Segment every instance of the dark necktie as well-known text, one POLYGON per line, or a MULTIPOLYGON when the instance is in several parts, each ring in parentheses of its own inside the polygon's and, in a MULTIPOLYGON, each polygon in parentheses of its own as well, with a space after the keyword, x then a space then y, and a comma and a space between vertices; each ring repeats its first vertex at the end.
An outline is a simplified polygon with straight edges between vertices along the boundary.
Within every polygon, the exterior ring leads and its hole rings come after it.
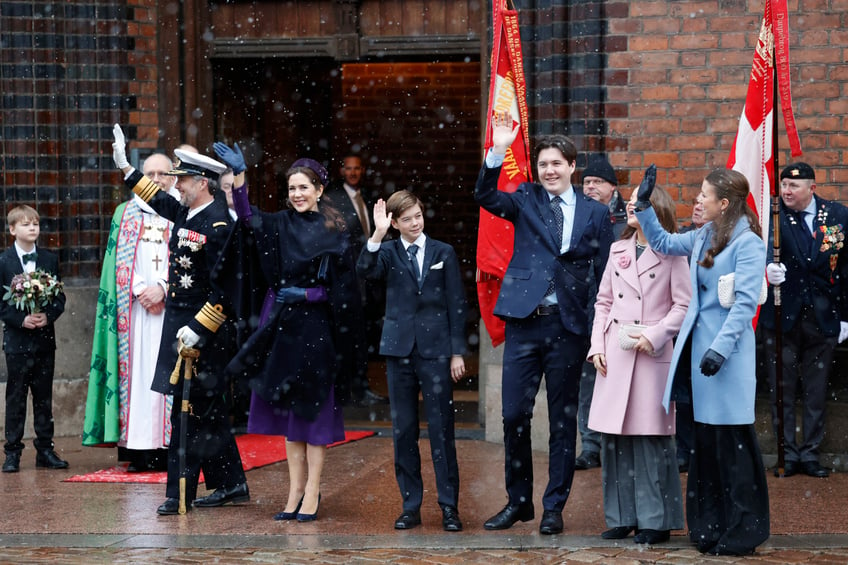
MULTIPOLYGON (((557 195, 552 198, 550 204, 554 219, 554 232, 557 249, 557 254, 559 254, 562 244, 564 217, 560 204, 562 201, 561 197, 557 195)), ((555 282, 553 278, 548 285, 545 296, 553 295, 555 291, 555 282)))
POLYGON ((354 200, 357 213, 363 232, 366 236, 370 235, 368 218, 367 215, 367 210, 360 190, 356 190, 354 197, 354 200))
POLYGON ((417 252, 419 248, 416 244, 412 244, 408 246, 407 250, 409 258, 412 263, 414 273, 416 277, 416 281, 420 281, 421 275, 417 258, 417 252))
POLYGON ((36 251, 31 253, 27 253, 22 256, 22 261, 24 265, 30 261, 35 262, 37 261, 37 255, 36 251))
POLYGON ((812 230, 807 221, 807 217, 813 214, 807 211, 803 211, 799 214, 800 220, 803 225, 805 233, 810 237, 810 255, 814 254, 816 246, 815 221, 814 216, 812 219, 812 230))
POLYGON ((562 245, 563 230, 564 218, 563 213, 561 208, 561 204, 563 201, 560 196, 555 196, 551 200, 550 204, 552 213, 553 213, 555 222, 555 234, 558 250, 562 245))

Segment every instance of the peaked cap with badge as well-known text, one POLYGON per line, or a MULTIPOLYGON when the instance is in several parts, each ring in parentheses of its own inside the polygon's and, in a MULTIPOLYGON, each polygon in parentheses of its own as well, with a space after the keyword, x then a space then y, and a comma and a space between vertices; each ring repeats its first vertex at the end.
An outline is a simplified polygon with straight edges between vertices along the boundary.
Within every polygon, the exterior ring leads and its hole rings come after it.
POLYGON ((204 155, 190 151, 177 149, 173 150, 179 161, 168 174, 175 176, 202 176, 217 181, 220 176, 227 168, 225 164, 204 155))

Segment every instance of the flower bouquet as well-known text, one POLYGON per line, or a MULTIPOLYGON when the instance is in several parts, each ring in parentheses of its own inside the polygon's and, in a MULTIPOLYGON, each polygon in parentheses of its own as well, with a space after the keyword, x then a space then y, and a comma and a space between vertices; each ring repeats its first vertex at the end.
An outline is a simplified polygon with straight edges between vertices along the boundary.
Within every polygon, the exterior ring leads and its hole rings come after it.
POLYGON ((6 291, 3 297, 4 301, 18 309, 25 311, 30 314, 41 312, 44 308, 52 303, 53 299, 63 292, 64 283, 60 281, 52 274, 44 271, 37 270, 30 273, 22 273, 14 276, 8 286, 3 286, 6 291))

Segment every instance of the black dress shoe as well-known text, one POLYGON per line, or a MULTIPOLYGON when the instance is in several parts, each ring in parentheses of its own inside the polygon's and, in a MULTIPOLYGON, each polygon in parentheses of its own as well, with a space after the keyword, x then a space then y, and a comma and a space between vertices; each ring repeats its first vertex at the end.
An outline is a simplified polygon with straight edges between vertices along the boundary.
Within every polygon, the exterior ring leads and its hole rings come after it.
POLYGON ((647 544, 651 545, 665 542, 670 539, 670 531, 666 530, 641 529, 634 537, 634 542, 640 544, 647 544))
POLYGON ((65 469, 69 467, 68 462, 60 459, 53 449, 49 449, 37 451, 36 458, 36 467, 55 469, 65 469))
POLYGON ((369 406, 379 404, 384 404, 388 403, 388 399, 376 393, 369 389, 366 389, 362 396, 356 403, 361 406, 369 406))
POLYGON ((308 522, 317 520, 318 508, 320 505, 321 498, 321 494, 319 492, 318 499, 318 503, 317 501, 315 512, 310 514, 307 514, 299 512, 296 513, 296 520, 299 522, 308 522))
POLYGON ((3 473, 11 473, 18 472, 20 467, 20 452, 16 453, 10 453, 6 454, 6 459, 3 465, 2 470, 3 473))
POLYGON ((540 522, 540 533, 544 535, 552 535, 562 533, 563 529, 562 513, 554 510, 544 510, 542 518, 540 522))
MULTIPOLYGON (((179 515, 179 499, 175 498, 167 498, 166 501, 157 508, 157 514, 162 515, 179 515)), ((186 510, 187 512, 191 510, 191 505, 187 504, 186 510)))
MULTIPOLYGON (((785 463, 783 477, 790 477, 797 474, 799 470, 799 463, 795 461, 786 461, 785 463)), ((778 467, 774 467, 773 473, 775 477, 780 477, 780 475, 778 467)))
POLYGON ((818 461, 805 461, 800 464, 804 473, 809 476, 814 477, 821 478, 825 478, 829 476, 829 471, 824 467, 820 465, 818 461))
POLYGON ((217 507, 229 504, 235 504, 247 502, 250 500, 248 485, 245 482, 229 489, 221 488, 216 489, 212 494, 195 500, 194 507, 217 507))
POLYGON ((404 530, 413 528, 421 524, 420 511, 404 510, 396 520, 394 524, 394 528, 400 530, 404 530))
POLYGON ((508 504, 497 514, 484 523, 484 529, 489 530, 500 530, 507 529, 519 521, 525 522, 534 519, 535 515, 534 508, 531 502, 517 505, 508 504))
POLYGON ((630 533, 636 530, 635 526, 621 526, 615 527, 605 531, 601 534, 602 539, 614 540, 623 539, 627 537, 630 533))
POLYGON ((276 521, 284 521, 295 520, 297 516, 302 505, 303 499, 303 495, 293 512, 282 511, 274 515, 273 518, 276 521))
POLYGON ((575 461, 575 470, 583 470, 600 467, 601 465, 600 457, 599 453, 591 451, 584 451, 575 461))
POLYGON ((442 514, 443 518, 442 522, 444 531, 451 532, 457 532, 462 531, 463 527, 456 508, 451 506, 446 506, 442 508, 442 514))

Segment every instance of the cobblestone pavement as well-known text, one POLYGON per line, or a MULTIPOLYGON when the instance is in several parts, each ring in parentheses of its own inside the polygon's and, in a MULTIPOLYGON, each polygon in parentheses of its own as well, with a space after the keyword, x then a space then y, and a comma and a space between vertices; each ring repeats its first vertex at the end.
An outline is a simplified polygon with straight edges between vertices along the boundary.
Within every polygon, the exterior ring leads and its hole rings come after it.
MULTIPOLYGON (((393 530, 393 522, 401 507, 394 476, 390 437, 375 437, 331 449, 327 456, 318 521, 306 524, 274 522, 271 517, 285 502, 287 471, 284 462, 248 471, 251 503, 215 509, 195 509, 184 516, 160 517, 154 513, 164 496, 164 485, 132 484, 67 483, 61 479, 115 465, 113 449, 81 448, 78 438, 58 438, 57 451, 72 464, 68 471, 35 470, 33 449, 25 449, 20 473, 0 475, 0 563, 68 564, 87 563, 236 563, 390 563, 394 564, 589 563, 848 563, 848 473, 836 473, 826 480, 800 476, 778 479, 768 474, 772 536, 752 557, 736 558, 702 556, 691 547, 683 531, 674 532, 670 542, 655 547, 639 547, 629 539, 616 542, 599 538, 604 525, 599 469, 577 472, 572 492, 564 513, 565 535, 540 536, 537 519, 501 532, 485 532, 481 523, 504 505, 502 446, 474 440, 459 441, 461 485, 460 511, 466 530, 455 534, 442 533, 428 446, 422 439, 422 467, 426 489, 422 526, 406 533, 393 530)), ((546 476, 546 455, 539 452, 534 459, 536 498, 540 498, 546 476)), ((537 517, 542 504, 536 499, 537 517)))

